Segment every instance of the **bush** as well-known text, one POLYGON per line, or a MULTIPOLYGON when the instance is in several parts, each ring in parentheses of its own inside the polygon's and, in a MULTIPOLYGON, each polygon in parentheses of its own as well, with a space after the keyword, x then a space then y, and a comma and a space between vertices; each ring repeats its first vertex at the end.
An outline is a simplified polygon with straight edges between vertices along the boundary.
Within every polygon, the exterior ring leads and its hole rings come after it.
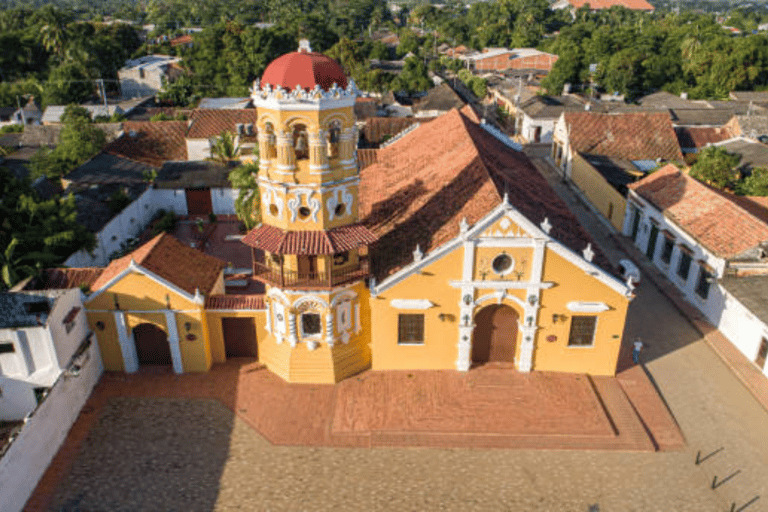
POLYGON ((15 133, 19 133, 23 132, 24 126, 25 125, 17 124, 10 124, 12 125, 8 125, 1 127, 0 128, 0 134, 15 133))
POLYGON ((170 233, 174 231, 177 223, 177 218, 174 212, 170 211, 167 211, 160 209, 155 218, 156 221, 152 230, 153 236, 165 232, 170 233))

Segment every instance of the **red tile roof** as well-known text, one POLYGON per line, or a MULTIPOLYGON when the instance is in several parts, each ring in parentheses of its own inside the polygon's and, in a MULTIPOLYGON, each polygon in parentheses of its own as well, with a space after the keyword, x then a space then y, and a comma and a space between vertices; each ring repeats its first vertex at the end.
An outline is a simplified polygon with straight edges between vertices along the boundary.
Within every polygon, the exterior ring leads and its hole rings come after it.
POLYGON ((361 135, 367 143, 377 145, 394 136, 414 124, 428 122, 434 118, 419 119, 411 117, 372 117, 367 119, 361 131, 361 135))
POLYGON ((614 6, 620 6, 628 8, 626 9, 649 11, 653 11, 654 7, 645 0, 569 0, 569 2, 573 7, 577 9, 588 3, 591 10, 607 9, 614 6))
POLYGON ((668 113, 606 113, 586 112, 564 112, 565 122, 570 132, 569 139, 571 148, 580 153, 592 154, 634 160, 653 160, 682 161, 683 157, 668 113))
POLYGON ((175 38, 170 41, 170 46, 175 46, 192 43, 193 39, 191 35, 187 34, 183 35, 175 38))
POLYGON ((207 299, 205 308, 208 310, 265 310, 264 295, 212 295, 207 299))
POLYGON ((207 139, 221 135, 222 132, 228 131, 236 135, 237 131, 236 124, 253 124, 254 128, 254 135, 248 137, 256 140, 255 133, 257 118, 257 113, 256 109, 196 109, 191 114, 189 120, 189 128, 187 134, 187 138, 196 139, 203 138, 207 139))
POLYGON ((144 163, 159 168, 165 161, 183 160, 187 159, 185 136, 187 125, 187 121, 161 121, 157 122, 141 121, 126 121, 123 126, 124 135, 109 144, 102 150, 107 153, 144 163))
POLYGON ((739 204, 741 199, 708 186, 692 178, 672 165, 668 165, 628 187, 648 201, 667 217, 693 237, 704 247, 717 256, 723 258, 731 258, 768 241, 768 224, 751 213, 739 204))
MULTIPOLYGON (((551 235, 573 250, 580 252, 592 241, 565 204, 555 193, 525 155, 505 146, 474 121, 477 117, 466 106, 461 112, 454 110, 418 128, 393 144, 378 151, 378 162, 361 171, 360 198, 360 214, 363 222, 380 239, 373 247, 372 260, 375 264, 374 272, 381 278, 412 260, 412 252, 417 244, 425 254, 459 235, 459 222, 465 217, 473 225, 500 204, 506 190, 511 205, 533 223, 539 224, 547 217, 552 227, 551 235)), ((596 250, 595 263, 610 269, 605 257, 596 250)))
POLYGON ((43 270, 40 279, 34 283, 35 289, 65 289, 78 287, 82 286, 90 288, 105 269, 93 267, 95 268, 55 268, 43 270))
POLYGON ((262 225, 255 228, 244 237, 242 242, 250 246, 273 253, 284 254, 300 254, 304 255, 319 254, 332 254, 349 250, 360 246, 374 243, 377 239, 367 228, 358 224, 339 227, 326 231, 287 231, 268 225, 262 225))
POLYGON ((195 294, 196 289, 207 295, 216 283, 226 263, 219 259, 200 252, 182 243, 170 234, 162 233, 124 257, 112 261, 93 284, 93 290, 98 290, 130 266, 131 258, 140 266, 175 285, 190 294, 195 294))
POLYGON ((678 139, 679 144, 681 148, 702 148, 711 143, 719 142, 730 139, 735 135, 727 127, 675 127, 674 129, 678 139))
POLYGON ((357 155, 358 165, 360 169, 362 169, 377 162, 378 149, 357 149, 357 155))

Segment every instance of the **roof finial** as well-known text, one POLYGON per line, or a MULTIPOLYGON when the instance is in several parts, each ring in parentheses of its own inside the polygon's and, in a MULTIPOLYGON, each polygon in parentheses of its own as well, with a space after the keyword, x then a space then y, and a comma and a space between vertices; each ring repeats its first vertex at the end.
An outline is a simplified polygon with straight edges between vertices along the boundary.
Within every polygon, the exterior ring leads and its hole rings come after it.
POLYGON ((545 217, 544 221, 540 224, 541 229, 547 234, 550 234, 552 227, 548 219, 548 217, 545 217))
POLYGON ((299 52, 304 53, 311 53, 312 51, 309 40, 307 39, 301 39, 299 43, 298 53, 299 52))
POLYGON ((583 252, 583 256, 586 261, 591 262, 594 256, 594 251, 592 250, 591 243, 588 243, 587 247, 585 248, 583 252))
POLYGON ((467 232, 469 228, 469 225, 466 218, 464 216, 460 222, 460 232, 463 234, 467 232))
POLYGON ((414 262, 418 262, 422 260, 423 256, 423 254, 420 248, 419 244, 417 244, 416 248, 413 252, 414 260, 414 262))
POLYGON ((505 190, 503 198, 503 204, 506 206, 511 206, 509 199, 508 192, 505 190))

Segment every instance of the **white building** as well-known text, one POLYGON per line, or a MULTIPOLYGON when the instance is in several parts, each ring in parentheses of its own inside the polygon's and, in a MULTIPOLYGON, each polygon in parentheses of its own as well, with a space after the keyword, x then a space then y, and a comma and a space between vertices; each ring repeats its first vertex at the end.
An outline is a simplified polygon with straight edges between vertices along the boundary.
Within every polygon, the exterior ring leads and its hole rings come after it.
POLYGON ((118 70, 118 77, 120 82, 121 94, 123 98, 132 98, 142 96, 153 95, 162 90, 166 82, 172 81, 181 73, 178 67, 173 66, 179 62, 181 58, 165 55, 149 55, 127 61, 122 69, 118 70))
POLYGON ((711 188, 690 177, 670 164, 630 186, 623 231, 690 301, 752 362, 767 376, 766 358, 768 354, 768 203, 765 199, 734 196, 711 188))
POLYGON ((73 359, 90 334, 83 308, 80 289, 0 293, 0 309, 3 313, 0 317, 0 421, 14 421, 22 419, 31 413, 63 372, 77 372, 73 359))

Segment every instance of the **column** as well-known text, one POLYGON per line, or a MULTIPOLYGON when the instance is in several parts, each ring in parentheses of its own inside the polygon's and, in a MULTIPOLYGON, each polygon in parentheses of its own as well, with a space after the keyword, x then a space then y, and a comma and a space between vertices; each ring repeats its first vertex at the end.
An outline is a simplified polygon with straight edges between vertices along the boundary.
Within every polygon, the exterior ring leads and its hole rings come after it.
POLYGON ((329 310, 326 314, 326 335, 325 339, 326 343, 330 346, 334 346, 334 332, 333 311, 329 310))
POLYGON ((166 325, 168 332, 168 340, 170 347, 173 365, 173 369, 176 374, 184 373, 183 364, 180 350, 179 337, 176 322, 176 317, 174 311, 165 311, 166 325))
POLYGON ((127 373, 133 373, 137 371, 139 367, 138 358, 136 350, 135 343, 132 338, 128 336, 124 313, 120 311, 113 312, 118 334, 118 338, 124 363, 124 371, 127 373))
POLYGON ((259 156, 259 170, 265 170, 269 167, 271 150, 270 146, 274 139, 273 135, 267 132, 259 130, 258 134, 259 156))
POLYGON ((272 333, 272 320, 271 305, 271 301, 269 300, 265 300, 266 314, 266 323, 265 328, 267 332, 272 333))
POLYGON ((456 363, 456 369, 459 371, 468 371, 471 365, 471 357, 472 339, 473 331, 475 326, 473 322, 474 305, 474 290, 472 286, 463 286, 461 292, 462 295, 459 304, 460 309, 459 328, 458 353, 456 363))
POLYGON ((292 171, 296 169, 296 165, 295 154, 293 146, 293 137, 291 131, 281 131, 277 136, 277 169, 284 172, 287 171, 292 171))
POLYGON ((518 367, 518 371, 523 372, 530 372, 532 368, 532 363, 535 333, 537 329, 536 327, 530 328, 525 327, 522 331, 522 340, 520 346, 520 353, 518 367))
POLYGON ((297 336, 296 315, 292 312, 287 313, 289 326, 289 335, 288 340, 291 347, 296 347, 298 341, 297 336))
POLYGON ((339 138, 339 159, 342 166, 346 168, 356 167, 354 156, 356 137, 357 133, 355 127, 350 127, 342 131, 339 138))
POLYGON ((321 173, 329 169, 325 133, 322 129, 316 132, 309 132, 310 162, 310 171, 312 172, 321 173))

